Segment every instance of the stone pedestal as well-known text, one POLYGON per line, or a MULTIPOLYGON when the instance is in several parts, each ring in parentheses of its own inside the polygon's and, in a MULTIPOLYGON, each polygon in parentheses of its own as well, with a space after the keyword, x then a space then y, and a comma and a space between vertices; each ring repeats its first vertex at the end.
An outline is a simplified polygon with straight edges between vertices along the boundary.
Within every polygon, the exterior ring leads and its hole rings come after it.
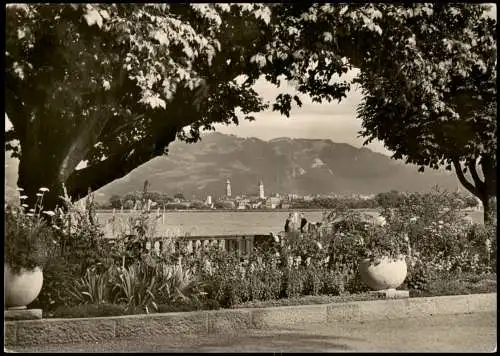
POLYGON ((405 290, 387 289, 383 290, 377 291, 371 291, 370 293, 377 295, 379 298, 384 299, 400 299, 409 298, 409 291, 405 290))
POLYGON ((14 308, 10 308, 6 310, 4 310, 4 321, 23 320, 27 320, 42 319, 42 310, 40 309, 26 309, 14 308))

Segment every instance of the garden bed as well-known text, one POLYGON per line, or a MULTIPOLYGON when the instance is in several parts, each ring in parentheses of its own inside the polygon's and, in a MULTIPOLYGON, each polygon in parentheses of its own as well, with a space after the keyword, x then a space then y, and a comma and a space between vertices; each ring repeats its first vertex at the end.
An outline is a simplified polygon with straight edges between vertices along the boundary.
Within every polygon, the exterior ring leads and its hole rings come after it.
MULTIPOLYGON (((410 289, 410 298, 424 297, 492 293, 497 293, 497 277, 495 273, 482 275, 464 274, 451 280, 443 279, 437 279, 429 282, 424 290, 410 289)), ((232 308, 259 308, 287 306, 342 303, 358 301, 367 301, 385 298, 377 294, 367 292, 363 293, 338 295, 310 295, 269 300, 250 301, 233 305, 232 308)), ((44 313, 44 318, 75 318, 116 316, 140 314, 146 314, 145 310, 138 308, 126 308, 122 305, 114 304, 86 304, 72 307, 61 307, 51 312, 44 313)), ((157 313, 180 312, 221 309, 216 302, 206 301, 205 303, 197 304, 158 305, 157 313)))
POLYGON ((490 293, 497 293, 497 275, 493 273, 483 275, 469 274, 460 275, 458 278, 449 279, 443 278, 435 280, 428 284, 425 290, 410 290, 410 297, 426 297, 435 296, 458 295, 490 293))
POLYGON ((405 205, 386 212, 387 222, 384 226, 366 224, 361 217, 344 209, 338 209, 325 219, 325 224, 341 217, 342 224, 330 231, 314 231, 301 234, 294 232, 281 237, 269 238, 266 243, 253 249, 248 255, 240 256, 217 245, 193 249, 184 238, 178 237, 164 239, 160 254, 143 246, 153 235, 148 227, 151 223, 149 211, 138 212, 130 221, 137 234, 123 236, 121 243, 111 244, 105 240, 99 226, 93 225, 87 217, 91 212, 71 214, 65 218, 72 228, 63 233, 54 233, 54 244, 43 267, 44 285, 40 294, 30 307, 42 309, 45 318, 73 318, 128 315, 242 308, 260 308, 280 306, 329 304, 380 299, 380 294, 368 293, 369 289, 361 280, 358 270, 359 261, 365 257, 388 256, 408 252, 406 281, 398 288, 409 291, 409 297, 460 295, 496 292, 496 229, 492 226, 470 225, 462 220, 451 204, 456 201, 452 197, 433 194, 413 196, 405 205), (447 209, 445 215, 441 214, 445 205, 447 209))

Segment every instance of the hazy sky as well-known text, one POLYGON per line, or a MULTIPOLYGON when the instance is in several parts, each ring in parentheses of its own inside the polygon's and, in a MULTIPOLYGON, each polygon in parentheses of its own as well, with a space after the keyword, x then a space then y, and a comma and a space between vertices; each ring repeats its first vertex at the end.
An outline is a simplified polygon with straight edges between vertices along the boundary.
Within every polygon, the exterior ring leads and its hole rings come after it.
MULTIPOLYGON (((279 137, 329 139, 335 142, 344 142, 360 148, 365 140, 357 135, 361 128, 361 120, 356 118, 356 107, 361 101, 361 93, 359 87, 352 86, 346 97, 339 103, 335 101, 328 103, 314 103, 306 96, 301 96, 302 107, 293 106, 289 118, 271 110, 255 114, 256 120, 252 122, 241 120, 239 126, 216 124, 216 130, 223 133, 232 134, 243 137, 256 137, 267 140, 279 137)), ((271 100, 284 90, 260 79, 255 86, 255 90, 267 100, 271 100)), ((375 141, 366 147, 381 153, 390 154, 379 141, 375 141)), ((345 74, 345 79, 352 79, 357 73, 357 69, 345 74)), ((285 91, 289 93, 296 93, 292 87, 287 86, 285 91)))

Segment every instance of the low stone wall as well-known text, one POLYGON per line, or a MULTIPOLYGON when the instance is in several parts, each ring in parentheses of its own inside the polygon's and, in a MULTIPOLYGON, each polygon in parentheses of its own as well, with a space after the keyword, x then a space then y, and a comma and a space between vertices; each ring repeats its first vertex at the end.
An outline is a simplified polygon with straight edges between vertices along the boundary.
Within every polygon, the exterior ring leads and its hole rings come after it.
POLYGON ((63 319, 47 319, 28 321, 12 321, 4 322, 5 332, 5 345, 33 345, 104 341, 113 338, 137 337, 154 335, 212 333, 229 333, 244 329, 287 328, 306 323, 328 323, 421 317, 443 314, 458 314, 491 311, 497 311, 496 293, 484 294, 368 301, 343 303, 263 308, 232 309, 213 311, 204 311, 95 318, 63 319))

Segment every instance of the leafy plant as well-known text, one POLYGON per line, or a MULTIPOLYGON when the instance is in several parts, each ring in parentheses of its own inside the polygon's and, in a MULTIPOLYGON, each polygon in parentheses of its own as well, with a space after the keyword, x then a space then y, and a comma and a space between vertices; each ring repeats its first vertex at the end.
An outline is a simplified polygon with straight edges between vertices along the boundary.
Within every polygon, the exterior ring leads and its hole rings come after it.
POLYGON ((242 297, 240 298, 242 301, 251 300, 264 300, 275 299, 279 297, 281 290, 282 271, 279 268, 279 264, 276 256, 263 254, 263 255, 251 255, 249 259, 244 265, 244 274, 243 278, 244 286, 244 292, 242 289, 242 297))
POLYGON ((323 282, 321 278, 322 276, 321 270, 313 265, 308 266, 304 267, 304 287, 303 291, 302 291, 304 295, 319 295, 320 291, 322 290, 323 282))
POLYGON ((145 253, 153 254, 153 251, 147 251, 146 246, 147 243, 153 244, 156 235, 156 231, 160 215, 151 210, 150 201, 148 197, 148 182, 147 179, 144 183, 141 199, 138 199, 134 207, 129 213, 124 221, 115 217, 112 218, 111 224, 113 224, 113 231, 115 231, 115 225, 118 224, 118 236, 113 236, 114 240, 111 246, 113 259, 124 268, 129 266, 136 262, 145 253))
POLYGON ((405 280, 405 283, 408 289, 425 291, 427 289, 428 283, 431 281, 432 275, 431 269, 425 264, 421 261, 417 259, 414 263, 409 264, 407 276, 405 280))
POLYGON ((202 295, 204 295, 203 287, 204 283, 201 282, 191 269, 185 267, 181 264, 172 265, 168 265, 164 263, 160 263, 156 268, 158 272, 160 285, 157 291, 158 299, 161 303, 198 302, 202 295))
POLYGON ((110 283, 111 281, 108 272, 99 273, 96 269, 88 269, 83 278, 75 281, 71 287, 70 293, 82 304, 107 304, 110 300, 110 283))
POLYGON ((355 270, 360 259, 366 258, 375 261, 383 257, 398 258, 407 248, 407 244, 403 235, 393 229, 391 225, 377 222, 371 218, 360 213, 344 208, 338 208, 325 215, 323 225, 329 228, 324 232, 323 240, 328 252, 328 264, 330 268, 339 268, 351 270, 355 270))
POLYGON ((372 226, 361 236, 360 257, 367 258, 375 262, 385 257, 393 259, 398 259, 402 257, 403 253, 407 251, 407 242, 404 237, 405 236, 396 233, 386 226, 372 226))
POLYGON ((158 280, 154 273, 150 270, 142 262, 137 262, 126 268, 119 268, 117 281, 115 283, 115 301, 119 303, 125 303, 127 308, 136 307, 143 309, 148 313, 157 310, 156 298, 154 292, 159 286, 158 280))
POLYGON ((323 268, 320 277, 323 283, 321 290, 321 294, 332 295, 339 295, 343 294, 346 290, 346 286, 347 282, 345 276, 341 271, 328 269, 329 268, 323 268))
MULTIPOLYGON (((4 214, 5 220, 4 253, 5 261, 14 273, 18 273, 23 269, 32 270, 38 267, 43 267, 52 249, 52 245, 55 243, 53 230, 49 224, 50 217, 55 213, 51 211, 43 211, 42 205, 44 193, 49 190, 46 188, 40 188, 37 197, 35 207, 28 210, 28 206, 24 203, 19 206, 11 205, 7 205, 4 214)), ((21 201, 28 198, 22 194, 21 201)))
POLYGON ((282 292, 282 296, 287 297, 291 297, 300 296, 304 289, 305 275, 304 277, 303 269, 289 268, 285 268, 283 271, 283 279, 282 292))
POLYGON ((45 311, 49 311, 62 306, 73 306, 79 303, 79 301, 71 292, 71 288, 74 280, 81 278, 80 270, 80 266, 68 262, 66 258, 58 255, 54 255, 49 257, 43 269, 43 277, 44 279, 41 291, 36 300, 30 305, 34 308, 39 308, 45 311))

